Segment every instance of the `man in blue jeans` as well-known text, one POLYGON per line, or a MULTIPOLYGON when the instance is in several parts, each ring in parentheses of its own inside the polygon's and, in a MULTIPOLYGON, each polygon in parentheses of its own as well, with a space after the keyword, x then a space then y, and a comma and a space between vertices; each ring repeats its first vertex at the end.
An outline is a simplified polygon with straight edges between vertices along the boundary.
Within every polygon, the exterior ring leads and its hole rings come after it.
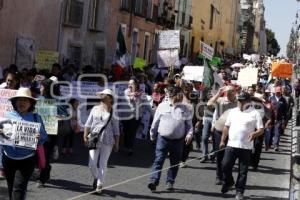
POLYGON ((150 138, 152 141, 157 140, 156 144, 155 159, 152 168, 152 173, 150 177, 150 181, 148 187, 151 191, 155 191, 157 186, 158 186, 161 174, 161 170, 168 153, 169 153, 170 162, 171 168, 168 170, 166 184, 167 190, 173 190, 173 185, 178 172, 179 166, 178 166, 181 158, 184 144, 184 141, 188 146, 192 141, 193 135, 192 114, 186 106, 187 105, 181 104, 183 98, 183 94, 180 87, 172 86, 168 88, 169 101, 162 102, 158 107, 155 113, 153 121, 150 132, 150 138))
POLYGON ((252 106, 251 101, 251 95, 243 91, 238 97, 238 106, 230 111, 225 123, 223 130, 220 146, 222 150, 225 146, 225 141, 228 136, 228 142, 226 147, 222 164, 223 166, 223 178, 224 182, 221 191, 223 193, 227 193, 231 187, 234 183, 232 172, 236 159, 239 159, 239 164, 238 175, 235 186, 236 188, 236 200, 242 200, 244 193, 246 185, 247 178, 248 168, 250 161, 251 154, 253 146, 253 140, 263 134, 263 124, 262 119, 258 111, 252 106))

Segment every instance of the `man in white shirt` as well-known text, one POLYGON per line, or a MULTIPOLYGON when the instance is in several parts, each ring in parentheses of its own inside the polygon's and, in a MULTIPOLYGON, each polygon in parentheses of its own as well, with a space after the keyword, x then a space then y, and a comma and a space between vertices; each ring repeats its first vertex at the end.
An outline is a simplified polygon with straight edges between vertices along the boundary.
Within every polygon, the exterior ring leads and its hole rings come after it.
POLYGON ((225 141, 228 136, 228 142, 223 161, 223 179, 224 183, 221 192, 224 193, 228 192, 231 187, 234 183, 232 172, 233 167, 237 158, 239 159, 239 168, 238 177, 235 185, 236 189, 236 199, 239 200, 243 199, 244 190, 246 185, 248 169, 249 164, 251 155, 251 151, 253 147, 253 140, 257 137, 263 134, 263 124, 262 119, 258 111, 251 106, 251 97, 249 93, 243 92, 238 96, 238 107, 232 109, 230 112, 225 124, 220 145, 220 149, 225 148, 225 141))

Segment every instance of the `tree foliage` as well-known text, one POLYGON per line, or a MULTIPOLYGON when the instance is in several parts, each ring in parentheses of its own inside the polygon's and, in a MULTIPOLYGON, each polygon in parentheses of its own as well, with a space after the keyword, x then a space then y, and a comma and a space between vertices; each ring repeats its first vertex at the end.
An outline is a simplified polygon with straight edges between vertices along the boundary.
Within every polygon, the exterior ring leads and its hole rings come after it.
POLYGON ((277 56, 277 55, 280 51, 281 48, 280 47, 276 38, 275 39, 275 34, 272 30, 268 29, 266 29, 267 43, 267 48, 268 54, 272 55, 277 56))

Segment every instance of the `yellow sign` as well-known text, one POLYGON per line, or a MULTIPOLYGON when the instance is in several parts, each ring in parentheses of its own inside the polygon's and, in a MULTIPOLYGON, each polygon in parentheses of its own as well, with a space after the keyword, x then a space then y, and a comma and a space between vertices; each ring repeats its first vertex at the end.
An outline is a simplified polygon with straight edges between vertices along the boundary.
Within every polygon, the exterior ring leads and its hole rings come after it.
POLYGON ((40 70, 44 69, 51 70, 53 64, 58 62, 59 53, 55 51, 46 51, 40 50, 36 52, 36 67, 39 71, 40 70))
POLYGON ((147 65, 147 61, 141 58, 136 57, 134 61, 133 68, 135 69, 139 69, 143 70, 146 66, 147 65))

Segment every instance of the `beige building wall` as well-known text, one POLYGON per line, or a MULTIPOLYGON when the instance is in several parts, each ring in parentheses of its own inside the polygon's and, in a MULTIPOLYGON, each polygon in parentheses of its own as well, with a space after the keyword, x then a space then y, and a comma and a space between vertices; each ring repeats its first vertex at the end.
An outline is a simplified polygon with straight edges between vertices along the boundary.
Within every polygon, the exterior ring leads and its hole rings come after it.
POLYGON ((194 38, 194 43, 193 48, 194 56, 199 50, 201 40, 215 48, 216 51, 220 54, 227 52, 227 53, 234 52, 238 45, 238 40, 239 36, 237 31, 238 21, 239 0, 203 0, 199 1, 193 1, 192 11, 194 20, 193 21, 193 26, 192 35, 194 38), (214 9, 211 9, 213 5, 214 9))
POLYGON ((46 50, 57 51, 58 49, 59 26, 60 22, 61 0, 42 1, 30 0, 23 1, 17 0, 4 0, 2 7, 0 5, 0 65, 7 66, 16 62, 16 50, 23 51, 21 56, 19 52, 19 68, 32 67, 34 60, 34 56, 35 50, 46 50), (18 50, 16 46, 17 39, 20 45, 18 50), (27 48, 21 50, 21 46, 27 48))

